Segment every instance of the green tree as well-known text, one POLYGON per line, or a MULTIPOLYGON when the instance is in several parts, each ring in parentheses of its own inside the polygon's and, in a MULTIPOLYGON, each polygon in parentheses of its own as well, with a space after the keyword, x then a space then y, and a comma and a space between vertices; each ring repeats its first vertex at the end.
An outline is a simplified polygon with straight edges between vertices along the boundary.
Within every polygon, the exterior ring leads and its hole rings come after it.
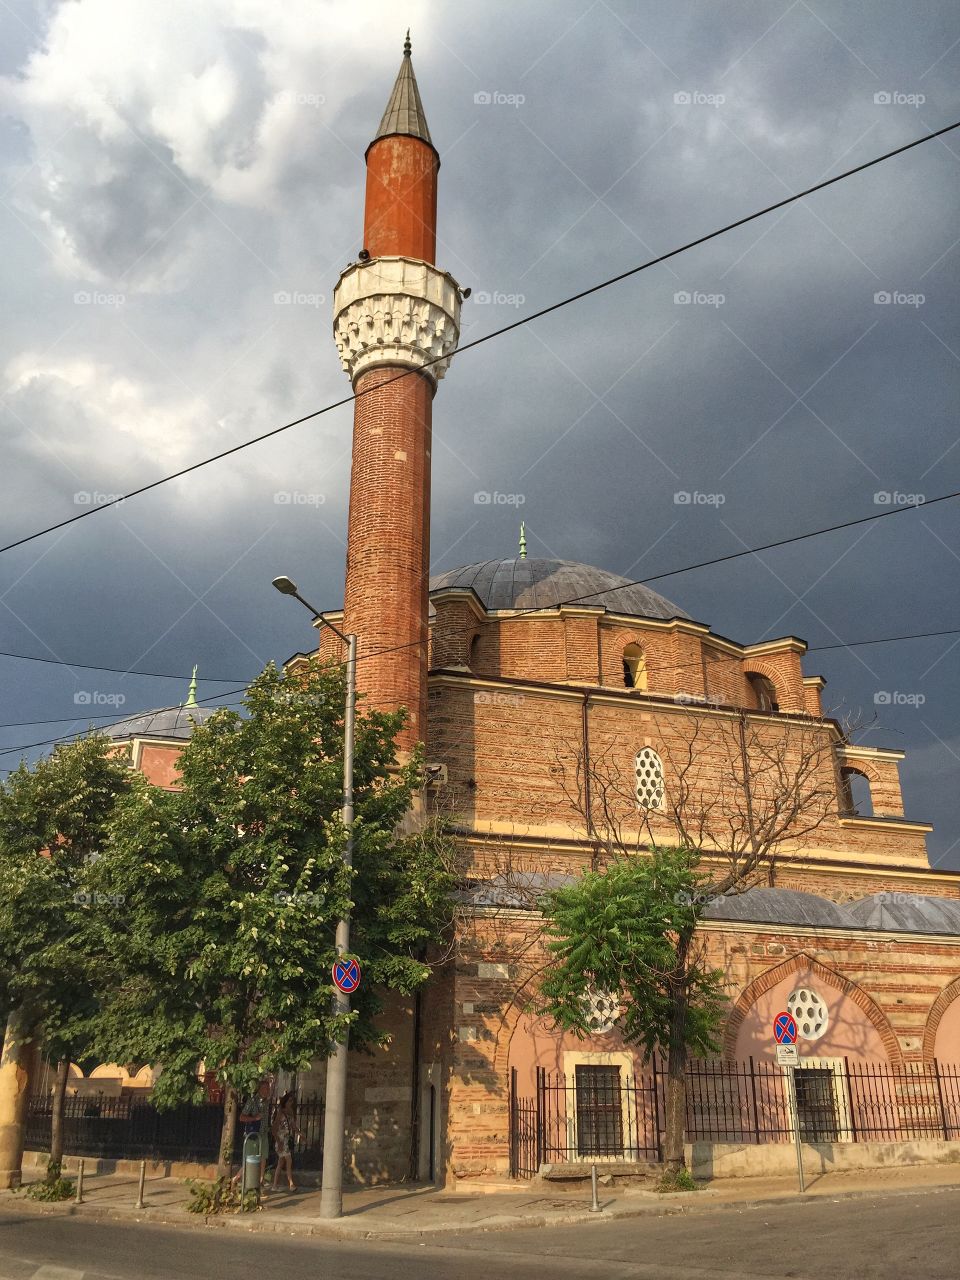
POLYGON ((130 788, 131 775, 126 758, 106 736, 94 734, 59 747, 32 767, 22 764, 0 788, 0 1009, 5 1017, 16 1010, 49 1059, 58 1064, 52 1119, 50 1166, 56 1169, 62 1156, 63 1106, 70 1061, 85 1056, 94 1038, 100 991, 109 980, 109 959, 100 952, 89 880, 119 798, 130 788))
POLYGON ((197 1068, 201 1060, 226 1088, 219 1171, 228 1171, 233 1146, 238 1098, 253 1090, 264 1074, 304 1068, 329 1052, 348 1027, 353 1047, 381 1039, 376 1022, 382 990, 410 994, 425 982, 431 970, 421 956, 452 918, 452 853, 442 830, 434 824, 403 833, 421 778, 419 761, 397 766, 394 743, 403 715, 357 714, 353 874, 343 867, 342 783, 344 682, 341 673, 312 664, 292 675, 268 666, 245 695, 246 716, 223 708, 195 730, 180 759, 181 789, 169 793, 138 781, 115 816, 109 842, 95 869, 100 902, 122 897, 124 912, 100 912, 103 948, 115 957, 117 984, 102 1024, 104 1052, 163 1067, 154 1092, 160 1106, 200 1096, 197 1068), (334 1014, 332 976, 336 920, 352 905, 352 952, 363 966, 364 980, 347 1019, 334 1014))
POLYGON ((660 848, 651 855, 614 859, 604 870, 585 873, 577 882, 549 893, 542 904, 549 959, 540 987, 540 1006, 562 1029, 583 1037, 590 1036, 588 995, 591 988, 617 995, 622 1005, 618 1026, 625 1042, 639 1047, 646 1059, 656 1051, 667 1054, 667 1074, 664 1158, 668 1174, 675 1176, 684 1165, 685 1077, 688 1056, 716 1052, 715 1036, 725 1008, 723 973, 708 966, 701 943, 694 939, 706 884, 697 853, 684 848, 660 848))

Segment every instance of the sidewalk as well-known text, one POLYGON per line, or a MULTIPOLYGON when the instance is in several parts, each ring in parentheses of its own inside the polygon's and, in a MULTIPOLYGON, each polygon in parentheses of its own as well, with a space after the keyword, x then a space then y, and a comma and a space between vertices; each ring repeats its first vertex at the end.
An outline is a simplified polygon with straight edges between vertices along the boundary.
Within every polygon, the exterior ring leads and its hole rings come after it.
POLYGON ((221 1226, 228 1229, 353 1238, 397 1239, 469 1231, 484 1231, 685 1213, 713 1212, 728 1207, 745 1208, 766 1203, 829 1198, 838 1199, 922 1191, 943 1192, 960 1189, 960 1165, 895 1167, 865 1171, 833 1172, 809 1176, 806 1197, 799 1196, 796 1177, 740 1178, 713 1183, 696 1192, 665 1195, 639 1188, 601 1189, 601 1213, 591 1213, 589 1191, 559 1191, 540 1183, 525 1184, 522 1189, 501 1191, 487 1184, 474 1191, 449 1192, 422 1185, 348 1189, 344 1194, 344 1217, 333 1222, 319 1219, 319 1190, 268 1193, 260 1212, 205 1218, 186 1213, 187 1186, 173 1177, 147 1179, 144 1210, 135 1209, 139 1179, 131 1174, 86 1176, 83 1203, 42 1204, 11 1192, 0 1192, 0 1210, 158 1223, 184 1227, 221 1226))

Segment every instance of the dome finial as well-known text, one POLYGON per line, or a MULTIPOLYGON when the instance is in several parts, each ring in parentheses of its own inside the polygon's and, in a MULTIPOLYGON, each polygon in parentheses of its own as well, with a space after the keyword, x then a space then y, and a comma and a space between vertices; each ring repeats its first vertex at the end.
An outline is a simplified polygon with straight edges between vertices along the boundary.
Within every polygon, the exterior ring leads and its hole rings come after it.
POLYGON ((189 687, 187 701, 182 705, 185 707, 197 707, 198 705, 196 698, 197 686, 197 674, 198 666, 194 665, 192 672, 192 676, 189 687))
POLYGON ((525 525, 522 521, 520 525, 519 550, 519 556, 521 559, 525 559, 527 554, 527 546, 525 532, 525 525))
POLYGON ((406 34, 403 51, 405 57, 410 57, 412 53, 412 49, 410 37, 410 30, 408 27, 406 34))

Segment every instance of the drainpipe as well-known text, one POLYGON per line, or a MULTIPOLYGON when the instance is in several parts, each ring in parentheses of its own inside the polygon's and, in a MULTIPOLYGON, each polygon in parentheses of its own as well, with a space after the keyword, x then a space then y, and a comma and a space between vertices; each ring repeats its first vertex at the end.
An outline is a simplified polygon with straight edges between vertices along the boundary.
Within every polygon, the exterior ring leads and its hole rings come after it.
POLYGON ((420 1126, 421 1113, 420 1098, 421 1089, 419 1077, 421 1060, 422 990, 417 989, 414 999, 413 1025, 412 1080, 411 1112, 410 1177, 414 1182, 419 1178, 420 1126))

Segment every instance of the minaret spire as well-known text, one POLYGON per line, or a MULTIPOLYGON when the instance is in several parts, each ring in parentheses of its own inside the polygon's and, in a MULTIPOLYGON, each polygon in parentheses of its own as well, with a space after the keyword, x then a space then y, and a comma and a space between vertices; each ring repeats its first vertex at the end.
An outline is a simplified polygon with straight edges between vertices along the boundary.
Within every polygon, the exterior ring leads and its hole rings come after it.
POLYGON ((527 554, 527 545, 525 531, 525 525, 522 521, 520 525, 519 550, 519 558, 525 559, 527 554))
POLYGON ((419 138, 433 148, 431 137, 413 68, 409 29, 404 45, 402 62, 388 103, 373 141, 392 136, 406 136, 419 138))

